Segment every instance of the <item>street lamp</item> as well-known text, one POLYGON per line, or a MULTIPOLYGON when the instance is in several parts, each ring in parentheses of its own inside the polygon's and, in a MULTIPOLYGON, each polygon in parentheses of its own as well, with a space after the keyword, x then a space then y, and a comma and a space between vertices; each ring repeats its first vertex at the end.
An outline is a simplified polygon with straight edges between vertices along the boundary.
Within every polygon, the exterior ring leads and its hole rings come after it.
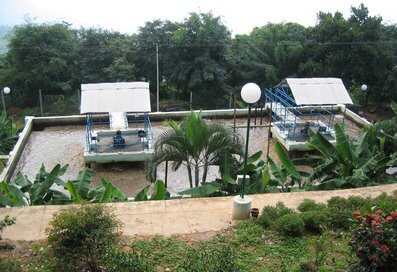
POLYGON ((249 218, 249 213, 251 206, 251 200, 247 197, 245 195, 246 170, 248 154, 249 136, 250 128, 251 106, 259 101, 261 94, 261 89, 257 84, 253 83, 247 83, 242 87, 241 92, 241 96, 243 101, 248 104, 248 113, 247 130, 245 151, 244 160, 243 177, 241 186, 240 195, 234 198, 233 215, 233 219, 245 219, 249 218))
POLYGON ((6 106, 5 101, 4 94, 8 95, 11 91, 9 87, 4 87, 2 91, 1 90, 1 94, 2 102, 3 110, 5 113, 6 115, 6 106))
POLYGON ((248 152, 249 139, 250 125, 251 105, 254 104, 259 101, 259 100, 261 96, 261 90, 259 86, 257 84, 253 83, 246 83, 242 88, 241 92, 241 96, 243 101, 248 104, 248 112, 247 133, 246 138, 245 155, 244 159, 243 178, 240 195, 241 198, 244 198, 245 190, 246 171, 248 152))
MULTIPOLYGON (((368 90, 368 86, 366 84, 362 84, 361 89, 362 91, 366 91, 368 90)), ((364 107, 365 107, 367 103, 368 97, 368 91, 365 95, 363 108, 364 107)))

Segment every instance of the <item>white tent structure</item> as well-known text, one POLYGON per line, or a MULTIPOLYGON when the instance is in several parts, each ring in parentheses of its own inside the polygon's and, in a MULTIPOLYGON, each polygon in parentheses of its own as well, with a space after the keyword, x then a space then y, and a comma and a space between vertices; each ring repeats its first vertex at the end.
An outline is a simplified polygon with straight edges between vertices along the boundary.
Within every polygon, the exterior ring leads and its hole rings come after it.
POLYGON ((271 131, 286 148, 288 150, 307 150, 305 143, 309 138, 308 133, 309 129, 322 134, 332 142, 335 142, 335 133, 333 129, 334 121, 333 109, 340 108, 336 105, 344 105, 353 104, 352 100, 340 78, 286 78, 276 85, 274 89, 269 88, 265 90, 266 102, 267 107, 271 108, 273 125, 271 131))
POLYGON ((352 100, 348 92, 340 78, 286 78, 275 87, 286 87, 290 88, 293 97, 297 105, 324 105, 349 104, 353 104, 352 100))
POLYGON ((87 114, 86 144, 84 158, 86 163, 96 162, 135 161, 143 161, 148 159, 153 154, 152 145, 152 133, 150 120, 148 114, 151 110, 150 98, 149 83, 145 82, 120 82, 116 83, 107 83, 81 84, 81 97, 80 114, 87 114), (108 113, 109 117, 105 122, 101 120, 98 113, 108 113), (109 130, 103 126, 109 124, 109 130))
POLYGON ((90 113, 117 112, 135 112, 142 113, 151 111, 150 100, 149 83, 145 82, 120 82, 118 83, 108 83, 86 84, 81 84, 81 105, 80 112, 81 114, 90 113))

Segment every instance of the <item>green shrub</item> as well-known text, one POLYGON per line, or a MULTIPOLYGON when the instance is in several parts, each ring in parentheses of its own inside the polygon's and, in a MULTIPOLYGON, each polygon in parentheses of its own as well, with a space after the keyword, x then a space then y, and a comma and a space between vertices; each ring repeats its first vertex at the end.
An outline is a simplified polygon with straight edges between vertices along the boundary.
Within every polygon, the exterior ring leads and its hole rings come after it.
POLYGON ((295 214, 286 214, 277 219, 277 223, 278 231, 282 234, 288 236, 296 237, 301 236, 304 230, 305 225, 303 221, 299 215, 295 214))
POLYGON ((262 211, 261 215, 267 215, 270 220, 273 221, 282 216, 287 214, 291 214, 295 212, 291 209, 285 206, 286 205, 282 202, 278 202, 277 201, 276 206, 265 206, 262 211))
POLYGON ((100 266, 107 250, 118 245, 119 239, 119 235, 118 231, 120 224, 110 212, 105 207, 98 205, 84 205, 79 208, 70 208, 62 211, 56 214, 50 224, 51 227, 45 232, 48 234, 48 243, 51 248, 56 261, 57 267, 61 270, 79 270, 100 271, 100 266))
POLYGON ((382 211, 386 213, 390 213, 394 211, 397 211, 397 198, 395 194, 393 194, 390 196, 385 193, 382 193, 382 194, 375 198, 374 198, 372 202, 374 204, 370 207, 368 207, 368 205, 365 206, 366 208, 367 209, 362 212, 371 212, 372 207, 375 206, 382 210, 382 211))
POLYGON ((298 207, 298 211, 303 212, 311 211, 315 211, 324 210, 326 207, 326 205, 321 203, 317 203, 314 201, 309 199, 302 200, 304 201, 300 203, 298 207))
POLYGON ((108 272, 140 272, 144 271, 147 272, 154 271, 154 269, 144 258, 140 256, 135 252, 125 252, 120 249, 116 248, 117 249, 111 249, 106 256, 105 260, 105 264, 108 272))
POLYGON ((349 230, 352 225, 352 212, 350 211, 340 211, 338 212, 334 211, 330 211, 329 214, 330 226, 336 229, 349 230))
POLYGON ((262 212, 258 218, 257 218, 256 222, 263 227, 266 228, 270 227, 271 223, 272 220, 270 218, 268 214, 262 212))
POLYGON ((313 211, 302 212, 301 217, 304 223, 305 227, 306 230, 309 231, 317 233, 322 233, 326 227, 328 223, 328 219, 329 219, 327 215, 328 214, 323 211, 319 211, 311 210, 313 211))

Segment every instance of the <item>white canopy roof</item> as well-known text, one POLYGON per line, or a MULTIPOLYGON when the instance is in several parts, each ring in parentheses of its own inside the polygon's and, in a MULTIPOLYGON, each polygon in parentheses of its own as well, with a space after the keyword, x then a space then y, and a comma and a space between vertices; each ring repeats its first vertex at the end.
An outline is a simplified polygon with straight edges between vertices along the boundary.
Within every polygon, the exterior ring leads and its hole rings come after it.
POLYGON ((349 95, 341 79, 339 78, 286 78, 275 87, 289 87, 295 100, 297 105, 322 105, 345 104, 353 104, 352 100, 349 95))
POLYGON ((116 112, 150 112, 151 110, 149 86, 149 83, 145 82, 121 82, 117 83, 105 83, 85 84, 81 84, 81 102, 80 113, 116 112))

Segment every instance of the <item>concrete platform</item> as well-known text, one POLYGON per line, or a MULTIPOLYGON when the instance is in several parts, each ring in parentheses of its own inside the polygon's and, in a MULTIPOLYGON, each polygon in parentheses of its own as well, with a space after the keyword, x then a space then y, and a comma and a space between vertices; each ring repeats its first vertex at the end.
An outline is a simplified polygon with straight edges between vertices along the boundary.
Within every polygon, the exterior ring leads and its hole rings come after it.
MULTIPOLYGON (((232 219, 233 196, 228 197, 183 199, 160 201, 138 202, 129 202, 113 204, 102 204, 110 207, 118 219, 122 221, 122 234, 131 237, 161 235, 165 236, 182 235, 190 235, 226 229, 235 223, 232 219)), ((16 224, 5 228, 3 232, 3 239, 32 241, 46 239, 45 231, 55 212, 71 206, 31 206, 33 207, 0 208, 0 219, 8 214, 16 218, 16 224)), ((344 190, 303 192, 249 195, 252 199, 252 206, 261 209, 267 205, 273 205, 279 201, 284 202, 288 207, 295 208, 305 199, 312 199, 318 202, 325 202, 333 196, 347 197, 352 195, 366 197, 375 197, 384 192, 391 194, 397 188, 397 184, 344 190)))

